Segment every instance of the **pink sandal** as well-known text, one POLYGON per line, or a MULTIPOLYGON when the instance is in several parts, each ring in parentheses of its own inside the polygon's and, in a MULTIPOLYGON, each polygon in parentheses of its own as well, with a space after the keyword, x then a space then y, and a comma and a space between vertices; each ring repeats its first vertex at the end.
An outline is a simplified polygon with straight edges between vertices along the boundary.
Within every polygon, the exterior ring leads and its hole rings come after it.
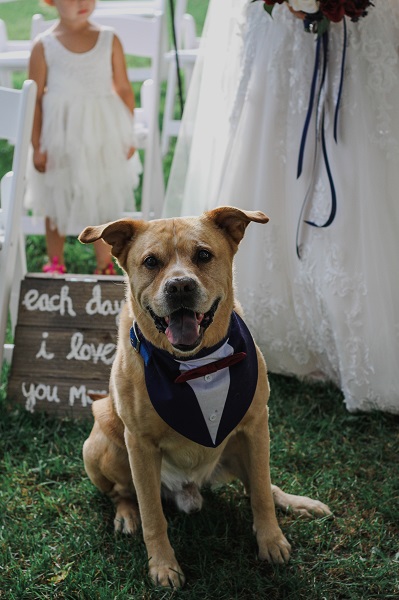
POLYGON ((43 266, 42 270, 44 273, 53 274, 59 274, 61 275, 66 273, 66 269, 65 265, 59 263, 59 258, 56 256, 54 256, 51 262, 48 263, 43 266))
POLYGON ((102 269, 98 268, 98 267, 95 269, 94 274, 99 275, 104 275, 115 276, 116 274, 114 264, 111 260, 106 267, 102 269))

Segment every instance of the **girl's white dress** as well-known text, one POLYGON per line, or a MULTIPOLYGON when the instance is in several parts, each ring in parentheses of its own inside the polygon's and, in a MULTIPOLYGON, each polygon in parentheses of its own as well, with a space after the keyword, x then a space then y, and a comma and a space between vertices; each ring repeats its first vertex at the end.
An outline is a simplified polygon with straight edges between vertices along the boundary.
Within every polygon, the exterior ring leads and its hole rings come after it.
POLYGON ((315 60, 316 38, 303 30, 303 23, 292 16, 284 4, 275 6, 272 18, 263 9, 263 3, 246 0, 210 0, 200 55, 193 76, 167 190, 165 216, 196 214, 221 204, 263 210, 271 219, 267 225, 250 224, 236 258, 236 288, 250 326, 265 355, 269 371, 302 377, 319 377, 335 382, 342 390, 349 411, 378 409, 399 414, 399 58, 399 3, 395 0, 375 0, 367 16, 354 23, 347 20, 346 56, 336 143, 333 134, 333 123, 340 86, 344 32, 343 23, 330 25, 327 76, 318 107, 325 109, 324 133, 328 160, 337 200, 336 217, 326 229, 305 224, 304 218, 321 226, 331 215, 331 188, 321 149, 321 135, 316 139, 314 109, 305 146, 303 171, 297 179, 298 153, 308 107, 315 60), (304 205, 308 188, 311 196, 304 205))
POLYGON ((112 46, 114 33, 112 29, 103 27, 100 31, 96 45, 90 51, 80 54, 72 52, 65 48, 50 31, 41 36, 48 70, 46 91, 43 98, 43 118, 41 138, 41 149, 47 153, 46 173, 41 174, 34 169, 32 160, 29 161, 27 177, 26 206, 32 209, 34 214, 49 217, 61 235, 69 228, 78 229, 88 225, 102 224, 121 217, 123 210, 136 210, 133 189, 137 187, 142 167, 137 150, 130 160, 126 159, 129 147, 134 146, 134 118, 121 99, 112 89, 112 46))

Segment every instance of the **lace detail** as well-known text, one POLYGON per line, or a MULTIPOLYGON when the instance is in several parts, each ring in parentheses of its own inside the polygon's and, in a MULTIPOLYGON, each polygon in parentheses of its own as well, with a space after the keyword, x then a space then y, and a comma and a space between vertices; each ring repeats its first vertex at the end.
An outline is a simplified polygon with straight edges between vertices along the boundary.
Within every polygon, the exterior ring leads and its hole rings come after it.
MULTIPOLYGON (((371 133, 371 139, 386 151, 387 158, 392 159, 398 157, 399 147, 399 141, 392 136, 392 120, 396 117, 397 105, 396 101, 397 95, 393 93, 397 84, 397 75, 399 67, 398 60, 398 37, 399 25, 397 12, 390 1, 377 0, 373 13, 373 19, 364 19, 359 24, 358 30, 350 38, 352 47, 357 56, 363 57, 367 64, 367 73, 366 90, 369 96, 376 115, 376 124, 371 133)), ((352 77, 356 77, 355 63, 352 72, 352 77)))

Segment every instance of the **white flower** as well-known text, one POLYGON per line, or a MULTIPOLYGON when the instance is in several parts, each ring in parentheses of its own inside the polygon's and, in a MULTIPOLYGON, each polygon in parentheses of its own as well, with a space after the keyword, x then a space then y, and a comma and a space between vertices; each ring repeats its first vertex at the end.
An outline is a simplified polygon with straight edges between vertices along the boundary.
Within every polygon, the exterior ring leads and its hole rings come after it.
POLYGON ((318 12, 319 8, 319 2, 316 0, 288 0, 288 2, 292 8, 296 11, 301 11, 312 14, 318 12))

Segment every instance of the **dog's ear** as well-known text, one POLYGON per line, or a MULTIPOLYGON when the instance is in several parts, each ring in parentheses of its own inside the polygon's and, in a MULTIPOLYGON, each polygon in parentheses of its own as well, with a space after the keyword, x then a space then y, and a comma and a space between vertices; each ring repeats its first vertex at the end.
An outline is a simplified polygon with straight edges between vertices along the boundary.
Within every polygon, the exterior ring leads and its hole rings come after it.
POLYGON ((243 238, 247 226, 251 221, 264 224, 268 222, 269 218, 261 211, 246 211, 230 206, 223 206, 204 213, 205 218, 210 219, 220 228, 226 232, 232 239, 237 246, 243 238))
POLYGON ((123 269, 125 264, 130 244, 140 226, 141 222, 130 219, 121 219, 103 225, 86 227, 81 233, 78 238, 80 242, 87 244, 102 239, 112 247, 112 253, 118 260, 123 269))

